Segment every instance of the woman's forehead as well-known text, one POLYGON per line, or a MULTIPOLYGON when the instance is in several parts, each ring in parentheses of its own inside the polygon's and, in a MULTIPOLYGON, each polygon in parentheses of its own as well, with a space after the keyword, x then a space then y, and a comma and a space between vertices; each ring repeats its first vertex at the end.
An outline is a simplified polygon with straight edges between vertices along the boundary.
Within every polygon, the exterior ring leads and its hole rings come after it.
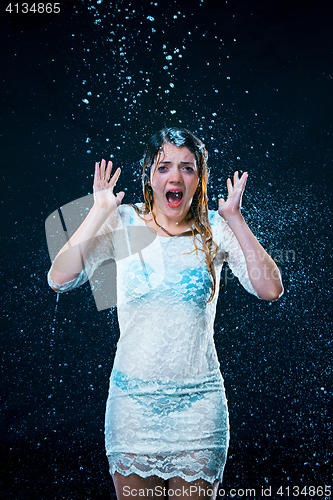
POLYGON ((172 161, 192 163, 196 164, 196 159, 194 154, 185 146, 177 146, 172 144, 166 143, 162 147, 157 154, 154 163, 159 163, 168 161, 172 161))

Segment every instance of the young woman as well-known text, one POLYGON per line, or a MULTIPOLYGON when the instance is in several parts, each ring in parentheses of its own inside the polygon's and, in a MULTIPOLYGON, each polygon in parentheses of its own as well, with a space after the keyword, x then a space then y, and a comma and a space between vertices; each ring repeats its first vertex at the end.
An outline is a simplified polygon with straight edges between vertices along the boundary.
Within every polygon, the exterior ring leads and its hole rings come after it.
POLYGON ((143 163, 144 204, 121 205, 124 193, 112 194, 121 169, 111 176, 112 162, 95 163, 94 204, 83 223, 56 257, 49 273, 49 285, 57 292, 71 289, 87 280, 102 262, 112 257, 117 262, 117 301, 120 336, 111 376, 105 421, 106 451, 118 499, 163 497, 164 492, 170 499, 193 498, 216 498, 216 490, 225 466, 229 437, 227 402, 213 339, 213 328, 222 266, 225 260, 246 290, 262 299, 270 301, 277 299, 284 292, 278 268, 251 232, 241 214, 241 201, 248 174, 235 172, 233 180, 227 180, 228 200, 220 199, 217 211, 209 211, 207 204, 207 154, 204 144, 190 132, 184 129, 168 128, 157 132, 149 141, 143 163))

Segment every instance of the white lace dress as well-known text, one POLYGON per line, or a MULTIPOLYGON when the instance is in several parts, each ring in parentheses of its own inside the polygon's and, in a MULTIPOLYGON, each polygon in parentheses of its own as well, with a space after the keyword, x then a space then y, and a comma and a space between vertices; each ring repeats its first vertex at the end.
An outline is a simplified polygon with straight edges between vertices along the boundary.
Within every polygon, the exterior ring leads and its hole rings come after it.
POLYGON ((140 229, 144 235, 148 228, 131 206, 121 205, 116 229, 111 232, 106 223, 101 231, 102 238, 92 243, 85 262, 86 268, 76 280, 59 286, 59 291, 66 291, 85 282, 101 263, 112 256, 117 261, 117 305, 120 334, 111 375, 105 418, 105 443, 111 474, 116 471, 125 476, 135 473, 142 477, 156 475, 165 479, 178 476, 189 482, 201 478, 211 482, 222 479, 229 441, 229 428, 227 402, 213 338, 213 331, 221 270, 224 260, 228 261, 229 267, 248 291, 256 295, 248 276, 245 258, 233 233, 217 212, 210 212, 210 221, 218 252, 214 262, 217 279, 216 292, 213 301, 209 302, 212 288, 212 278, 205 264, 203 251, 196 251, 192 237, 151 237, 148 246, 137 244, 140 229))

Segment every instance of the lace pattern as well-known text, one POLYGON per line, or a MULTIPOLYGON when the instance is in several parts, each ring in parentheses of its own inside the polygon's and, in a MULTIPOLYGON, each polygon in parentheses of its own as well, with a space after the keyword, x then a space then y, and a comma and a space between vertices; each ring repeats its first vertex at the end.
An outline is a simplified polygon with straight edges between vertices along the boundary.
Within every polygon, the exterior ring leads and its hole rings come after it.
POLYGON ((212 279, 205 263, 203 251, 196 252, 192 237, 153 237, 141 231, 147 227, 131 206, 120 206, 117 224, 106 222, 86 254, 85 269, 74 281, 59 286, 59 291, 66 291, 80 285, 92 276, 94 271, 104 260, 113 257, 117 265, 117 308, 120 332, 110 383, 105 418, 105 445, 111 473, 117 471, 125 476, 135 472, 143 477, 157 475, 165 479, 175 476, 191 481, 201 478, 211 482, 222 477, 229 441, 229 427, 227 403, 213 337, 213 330, 222 264, 227 261, 232 272, 249 292, 256 295, 249 278, 245 258, 236 238, 227 224, 216 212, 210 212, 210 222, 218 251, 214 261, 217 279, 217 292, 211 302, 212 279))
POLYGON ((125 476, 134 473, 142 477, 147 477, 155 475, 166 480, 178 476, 189 482, 199 479, 203 479, 213 484, 216 479, 222 482, 223 473, 226 460, 226 450, 221 448, 220 450, 208 451, 202 450, 190 452, 168 453, 150 456, 148 455, 141 455, 113 453, 108 456, 110 474, 114 474, 116 471, 125 476))

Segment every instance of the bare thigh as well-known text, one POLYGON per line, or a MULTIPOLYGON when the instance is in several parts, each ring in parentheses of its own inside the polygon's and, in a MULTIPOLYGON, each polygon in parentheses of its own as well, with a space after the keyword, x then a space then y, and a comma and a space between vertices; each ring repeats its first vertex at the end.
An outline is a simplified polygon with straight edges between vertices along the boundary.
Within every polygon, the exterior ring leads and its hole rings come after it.
POLYGON ((213 485, 205 480, 201 479, 191 482, 187 482, 183 479, 179 477, 169 478, 168 493, 169 493, 168 500, 182 500, 191 498, 193 500, 215 500, 216 498, 219 481, 216 480, 213 485))
POLYGON ((151 476, 146 478, 142 478, 135 474, 131 474, 128 476, 123 476, 116 471, 112 476, 118 500, 126 500, 135 498, 152 499, 160 499, 166 498, 163 494, 165 486, 163 479, 157 476, 151 476))

